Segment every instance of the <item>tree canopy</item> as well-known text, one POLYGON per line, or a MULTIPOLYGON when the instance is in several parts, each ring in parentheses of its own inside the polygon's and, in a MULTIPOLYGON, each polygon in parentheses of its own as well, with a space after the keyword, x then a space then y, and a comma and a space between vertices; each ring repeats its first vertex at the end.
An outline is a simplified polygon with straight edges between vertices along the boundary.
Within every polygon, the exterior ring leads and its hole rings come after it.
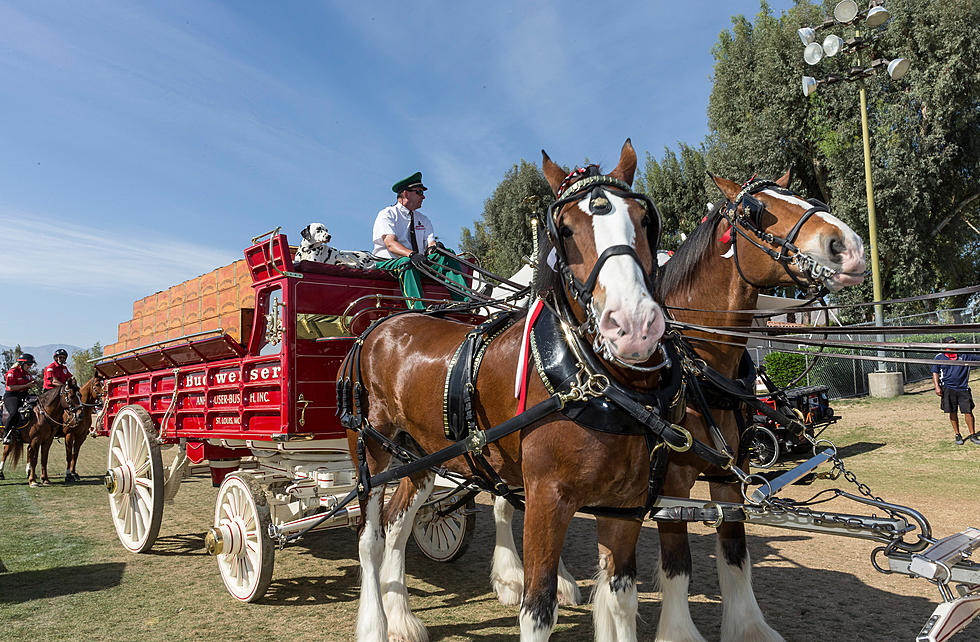
MULTIPOLYGON (((837 2, 801 0, 777 18, 764 0, 754 20, 734 15, 731 28, 721 33, 711 52, 715 59, 712 90, 707 107, 709 133, 701 143, 678 142, 677 151, 666 149, 660 159, 647 154, 645 165, 637 176, 637 188, 651 196, 665 219, 664 247, 671 248, 703 219, 706 202, 720 197, 706 171, 740 182, 752 177, 775 178, 791 167, 794 171, 793 190, 828 203, 834 213, 862 236, 870 253, 859 87, 866 88, 879 260, 884 298, 890 299, 973 285, 980 270, 980 68, 974 62, 980 58, 980 0, 888 0, 891 19, 879 28, 858 27, 867 46, 807 66, 797 28, 820 25, 837 2), (907 57, 912 65, 906 77, 894 82, 881 65, 861 80, 822 84, 807 98, 801 90, 801 77, 847 76, 852 68, 868 69, 874 59, 884 60, 907 57)), ((489 268, 506 274, 514 271, 531 248, 526 215, 551 203, 551 193, 538 168, 523 160, 505 174, 472 232, 464 228, 462 247, 481 257, 489 268)), ((860 287, 845 289, 836 296, 841 303, 873 299, 870 277, 860 287)), ((855 36, 855 28, 838 25, 817 31, 819 41, 832 32, 847 40, 855 36)), ((921 310, 911 304, 888 307, 887 313, 894 315, 921 310)), ((940 303, 951 308, 966 305, 965 297, 940 303)), ((855 314, 871 317, 870 309, 855 314)))
POLYGON ((481 221, 475 221, 473 233, 467 228, 463 228, 461 236, 461 249, 479 257, 486 269, 502 276, 510 276, 520 269, 522 258, 532 253, 532 241, 529 217, 536 212, 545 210, 554 200, 551 189, 540 170, 522 158, 520 163, 513 166, 505 175, 491 197, 486 200, 481 221))

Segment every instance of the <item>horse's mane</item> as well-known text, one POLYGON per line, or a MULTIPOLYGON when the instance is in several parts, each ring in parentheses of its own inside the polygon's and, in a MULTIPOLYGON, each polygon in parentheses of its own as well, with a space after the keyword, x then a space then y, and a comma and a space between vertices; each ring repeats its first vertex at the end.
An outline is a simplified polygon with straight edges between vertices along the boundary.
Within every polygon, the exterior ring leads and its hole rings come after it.
POLYGON ((691 234, 681 245, 671 258, 662 268, 657 288, 657 301, 665 302, 667 297, 683 289, 687 289, 692 286, 699 266, 704 260, 704 256, 713 245, 715 230, 721 220, 720 207, 723 201, 714 202, 711 210, 701 224, 693 230, 691 234))
POLYGON ((538 254, 535 258, 537 267, 534 271, 534 279, 532 283, 532 292, 543 295, 557 288, 560 284, 560 274, 548 265, 548 259, 554 247, 546 232, 544 223, 539 218, 538 223, 538 254))

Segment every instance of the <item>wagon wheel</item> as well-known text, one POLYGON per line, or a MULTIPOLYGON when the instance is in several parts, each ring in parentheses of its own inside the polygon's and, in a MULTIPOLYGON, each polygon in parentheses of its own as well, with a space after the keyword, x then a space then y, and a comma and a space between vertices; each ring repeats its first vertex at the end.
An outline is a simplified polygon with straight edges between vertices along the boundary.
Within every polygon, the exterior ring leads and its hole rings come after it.
POLYGON ((460 557, 466 550, 475 527, 475 503, 472 498, 446 515, 439 515, 440 511, 449 506, 454 500, 448 498, 442 501, 429 503, 420 509, 413 526, 412 535, 423 555, 437 562, 451 562, 460 557))
POLYGON ((779 443, 775 434, 767 428, 760 426, 755 426, 749 438, 749 444, 748 449, 750 462, 757 468, 769 468, 774 465, 779 456, 779 443))
POLYGON ((148 412, 142 406, 130 405, 123 408, 113 421, 109 438, 107 470, 105 484, 109 494, 110 511, 117 534, 124 547, 131 551, 139 553, 149 550, 157 537, 162 520, 164 474, 157 431, 148 412))
POLYGON ((216 556, 219 571, 227 589, 235 598, 243 602, 252 602, 261 598, 265 593, 271 581, 274 561, 274 548, 268 532, 271 521, 270 510, 265 493, 250 473, 236 472, 226 476, 219 489, 215 510, 214 526, 207 536, 208 551, 216 556))

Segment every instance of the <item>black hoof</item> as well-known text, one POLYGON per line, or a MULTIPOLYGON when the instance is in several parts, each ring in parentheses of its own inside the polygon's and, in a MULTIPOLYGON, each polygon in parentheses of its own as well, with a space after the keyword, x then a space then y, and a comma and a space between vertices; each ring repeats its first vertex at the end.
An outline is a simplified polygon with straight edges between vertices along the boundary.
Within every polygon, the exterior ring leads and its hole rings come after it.
POLYGON ((2 471, 0 471, 0 480, 4 480, 5 478, 5 477, 2 471))

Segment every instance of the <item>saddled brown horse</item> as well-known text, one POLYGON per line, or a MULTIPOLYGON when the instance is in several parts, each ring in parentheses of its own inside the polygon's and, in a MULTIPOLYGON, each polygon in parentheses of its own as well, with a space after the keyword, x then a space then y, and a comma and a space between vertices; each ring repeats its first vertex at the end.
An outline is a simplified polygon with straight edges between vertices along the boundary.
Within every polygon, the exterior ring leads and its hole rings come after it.
POLYGON ((81 479, 76 470, 77 461, 81 446, 89 434, 92 426, 92 419, 104 395, 105 385, 104 378, 96 372, 80 389, 80 398, 81 410, 75 421, 73 413, 66 412, 63 419, 66 457, 66 470, 65 483, 72 483, 81 479))
MULTIPOLYGON (((647 198, 629 191, 636 166, 635 152, 627 140, 616 168, 607 175, 592 171, 568 175, 543 153, 543 171, 558 199, 548 215, 547 238, 554 242, 558 270, 547 301, 558 310, 550 337, 580 357, 579 390, 591 390, 621 386, 643 392, 658 391, 664 357, 659 345, 665 322, 651 289, 660 224, 659 214, 647 198), (600 363, 607 374, 596 377, 596 367, 587 363, 600 363)), ((647 496, 651 453, 643 434, 624 435, 583 428, 563 415, 552 412, 515 432, 472 450, 507 485, 524 487, 526 501, 524 529, 525 590, 519 620, 522 640, 547 640, 557 619, 556 572, 567 525, 581 507, 608 509, 598 517, 599 571, 593 609, 597 639, 634 639, 637 604, 635 545, 642 521, 608 516, 643 506, 647 496)), ((389 466, 392 442, 433 453, 450 444, 444 433, 443 392, 454 356, 474 326, 431 316, 409 313, 391 317, 363 336, 341 369, 363 385, 366 421, 349 438, 355 462, 360 448, 369 472, 376 473, 389 466)), ((356 637, 360 641, 427 640, 426 629, 410 609, 405 585, 404 550, 416 512, 432 490, 434 474, 428 470, 405 479, 384 507, 384 488, 371 488, 361 500, 362 524, 358 542, 362 578, 356 637)), ((472 382, 473 438, 519 413, 513 389, 524 324, 522 318, 482 346, 478 374, 472 382)), ((537 376, 526 378, 528 408, 555 398, 537 376)), ((453 472, 471 478, 477 476, 462 456, 442 464, 453 472)))
POLYGON ((29 485, 33 487, 38 486, 35 470, 40 454, 41 466, 40 485, 50 485, 47 470, 47 461, 50 448, 58 428, 63 427, 65 414, 75 415, 81 411, 78 385, 73 378, 64 384, 41 392, 38 396, 38 403, 31 414, 28 424, 19 430, 24 438, 5 446, 0 467, 1 473, 9 453, 13 454, 13 465, 17 465, 23 453, 23 444, 27 442, 28 460, 27 473, 29 485))
MULTIPOLYGON (((774 182, 759 181, 741 186, 719 177, 714 180, 726 197, 682 245, 663 269, 658 289, 658 300, 665 302, 673 319, 711 326, 747 326, 752 316, 737 312, 756 308, 760 288, 797 285, 805 289, 821 286, 832 292, 861 282, 865 268, 862 240, 820 202, 805 200, 787 189, 789 172, 774 182)), ((719 528, 718 568, 723 596, 722 640, 766 640, 781 639, 765 622, 752 592, 750 566, 742 523, 727 523, 719 528)), ((664 594, 657 639, 670 640, 702 640, 689 614, 687 589, 692 566, 685 523, 660 522, 658 526, 662 553, 658 579, 664 594)), ((514 549, 510 518, 514 511, 505 500, 497 498, 494 509, 497 532, 492 584, 502 603, 516 603, 514 596, 520 594, 522 579, 520 561, 514 549)), ((712 499, 741 503, 740 488, 693 454, 674 454, 668 460, 663 495, 688 498, 695 479, 704 471, 720 482, 710 484, 712 499)), ((736 377, 745 339, 713 337, 705 333, 685 332, 692 342, 698 356, 729 379, 736 377)), ((713 407, 711 411, 733 453, 739 451, 739 434, 732 410, 713 407)), ((690 407, 684 424, 701 442, 710 440, 702 413, 690 407)), ((566 576, 559 584, 565 588, 565 601, 574 602, 577 596, 574 581, 566 576)))

